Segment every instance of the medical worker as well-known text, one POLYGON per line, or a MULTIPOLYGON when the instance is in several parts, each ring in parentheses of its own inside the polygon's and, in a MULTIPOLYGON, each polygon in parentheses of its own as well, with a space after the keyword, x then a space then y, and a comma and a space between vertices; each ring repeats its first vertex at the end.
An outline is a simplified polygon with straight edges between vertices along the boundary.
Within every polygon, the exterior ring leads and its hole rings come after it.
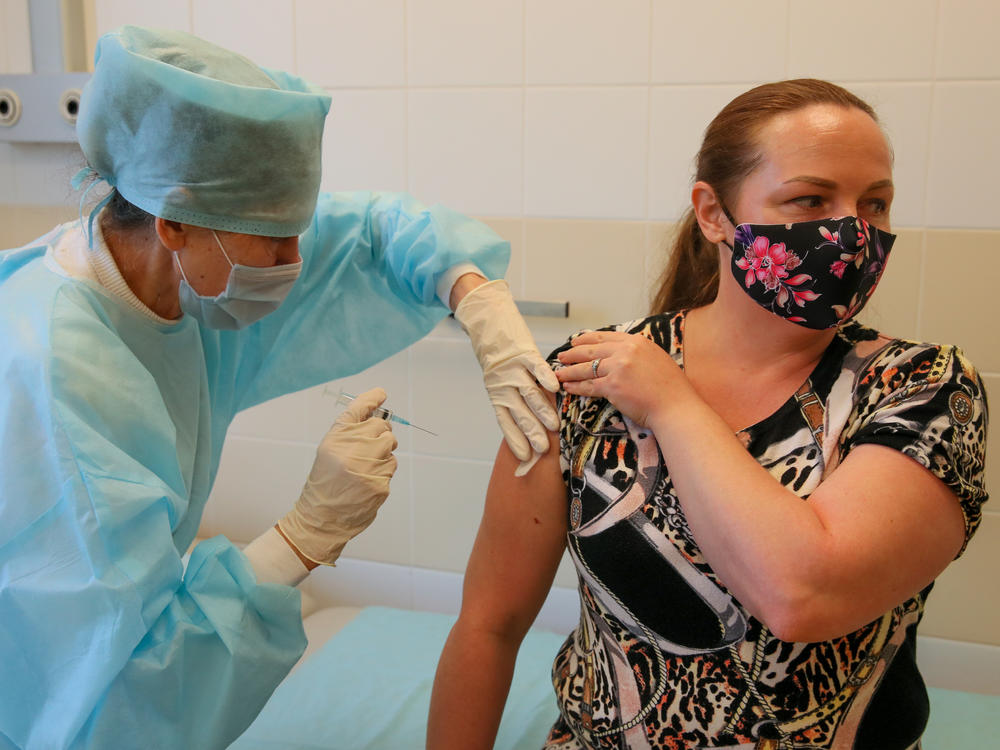
POLYGON ((554 391, 555 377, 540 356, 502 280, 510 247, 484 226, 441 207, 425 208, 406 195, 319 194, 321 132, 331 100, 293 75, 262 70, 247 59, 186 34, 125 27, 98 40, 94 73, 83 92, 77 132, 92 175, 112 188, 87 219, 63 225, 26 246, 0 255, 0 748, 224 748, 245 729, 305 648, 297 583, 317 564, 333 564, 346 542, 369 524, 389 490, 395 442, 386 422, 370 415, 386 395, 378 388, 357 398, 323 440, 301 496, 276 525, 242 551, 220 536, 197 544, 184 564, 214 480, 227 428, 237 412, 275 397, 363 370, 423 337, 451 308, 471 338, 505 437, 525 470, 547 447, 546 429, 558 426, 537 382, 554 391))

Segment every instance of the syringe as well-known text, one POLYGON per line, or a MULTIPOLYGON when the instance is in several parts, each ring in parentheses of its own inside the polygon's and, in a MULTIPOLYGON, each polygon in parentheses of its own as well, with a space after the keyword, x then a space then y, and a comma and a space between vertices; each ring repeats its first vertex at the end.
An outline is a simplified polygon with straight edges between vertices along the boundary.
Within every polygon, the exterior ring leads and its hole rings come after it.
MULTIPOLYGON (((383 407, 376 407, 372 414, 383 419, 420 430, 437 437, 437 434, 425 428, 416 425, 396 415, 394 411, 383 407)), ((337 404, 346 406, 352 402, 357 397, 341 390, 337 398, 337 404)))

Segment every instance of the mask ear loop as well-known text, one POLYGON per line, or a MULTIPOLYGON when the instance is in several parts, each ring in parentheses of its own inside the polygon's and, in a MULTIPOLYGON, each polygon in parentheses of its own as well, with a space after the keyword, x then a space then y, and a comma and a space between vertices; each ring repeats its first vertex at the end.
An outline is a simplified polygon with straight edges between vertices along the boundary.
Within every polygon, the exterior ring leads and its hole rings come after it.
MULTIPOLYGON (((739 226, 730 212, 718 191, 713 188, 718 202, 724 214, 734 228, 734 229, 739 226)), ((733 252, 734 248, 725 238, 721 241, 733 252)))
POLYGON ((84 229, 89 251, 93 249, 93 227, 94 219, 113 197, 115 188, 111 181, 103 177, 92 167, 88 165, 77 172, 71 180, 71 185, 75 190, 79 190, 84 180, 92 176, 97 177, 86 189, 81 197, 79 207, 79 220, 84 229), (90 213, 86 226, 83 221, 83 207, 89 193, 99 182, 106 182, 111 188, 107 195, 99 202, 90 213))
POLYGON ((234 268, 234 264, 229 257, 222 243, 215 230, 211 229, 212 234, 216 241, 225 258, 230 265, 232 270, 234 268))

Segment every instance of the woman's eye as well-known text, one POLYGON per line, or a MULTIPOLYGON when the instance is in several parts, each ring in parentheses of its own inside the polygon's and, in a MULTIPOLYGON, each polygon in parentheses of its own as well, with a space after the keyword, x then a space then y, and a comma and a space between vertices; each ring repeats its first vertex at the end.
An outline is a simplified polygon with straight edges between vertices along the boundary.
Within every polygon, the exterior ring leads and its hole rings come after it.
POLYGON ((887 201, 880 199, 872 199, 867 202, 866 207, 871 214, 876 215, 882 215, 888 212, 888 207, 887 201))
POLYGON ((790 201, 799 207, 807 209, 814 209, 818 208, 822 205, 823 201, 821 197, 816 195, 810 195, 806 196, 802 196, 795 198, 790 201))

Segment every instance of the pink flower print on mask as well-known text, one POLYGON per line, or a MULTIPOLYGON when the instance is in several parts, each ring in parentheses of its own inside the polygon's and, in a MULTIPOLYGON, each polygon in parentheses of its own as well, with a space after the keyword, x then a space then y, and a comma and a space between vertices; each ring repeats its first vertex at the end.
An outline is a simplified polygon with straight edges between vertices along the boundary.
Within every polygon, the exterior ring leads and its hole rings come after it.
POLYGON ((836 276, 839 279, 843 278, 844 271, 846 270, 847 266, 846 262, 843 260, 838 260, 831 264, 830 268, 830 272, 836 276))
POLYGON ((767 290, 772 291, 778 290, 781 285, 781 280, 788 277, 788 271, 796 267, 800 262, 798 257, 793 253, 787 253, 785 243, 771 244, 767 237, 757 236, 751 246, 744 251, 744 257, 736 260, 736 265, 746 272, 744 282, 748 289, 758 280, 762 282, 767 290))

